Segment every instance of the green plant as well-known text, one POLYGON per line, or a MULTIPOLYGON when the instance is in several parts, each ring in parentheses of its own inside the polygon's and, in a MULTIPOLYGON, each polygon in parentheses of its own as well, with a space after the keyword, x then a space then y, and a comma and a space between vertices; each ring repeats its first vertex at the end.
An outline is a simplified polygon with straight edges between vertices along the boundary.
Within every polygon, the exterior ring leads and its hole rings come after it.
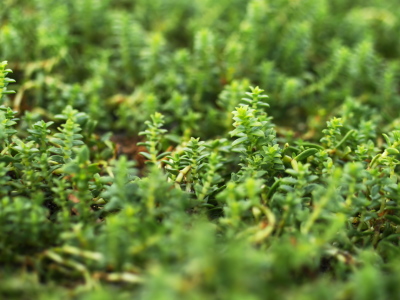
POLYGON ((79 1, 9 0, 0 5, 0 57, 9 59, 13 74, 4 60, 0 66, 0 299, 132 299, 385 299, 399 295, 399 184, 400 124, 397 112, 400 106, 399 88, 399 7, 394 0, 381 1, 309 0, 300 1, 228 0, 79 1))

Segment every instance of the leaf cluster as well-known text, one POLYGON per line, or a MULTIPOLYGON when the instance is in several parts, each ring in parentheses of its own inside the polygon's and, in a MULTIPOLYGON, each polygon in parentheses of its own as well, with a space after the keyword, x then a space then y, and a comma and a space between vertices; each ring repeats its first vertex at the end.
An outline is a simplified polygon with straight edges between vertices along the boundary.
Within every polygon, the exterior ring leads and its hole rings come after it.
POLYGON ((0 298, 9 299, 133 299, 381 299, 396 298, 399 293, 400 201, 399 181, 400 143, 398 58, 400 54, 398 8, 394 0, 382 1, 308 0, 304 1, 224 0, 82 1, 10 0, 0 4, 0 57, 9 59, 13 74, 4 60, 0 67, 0 298))

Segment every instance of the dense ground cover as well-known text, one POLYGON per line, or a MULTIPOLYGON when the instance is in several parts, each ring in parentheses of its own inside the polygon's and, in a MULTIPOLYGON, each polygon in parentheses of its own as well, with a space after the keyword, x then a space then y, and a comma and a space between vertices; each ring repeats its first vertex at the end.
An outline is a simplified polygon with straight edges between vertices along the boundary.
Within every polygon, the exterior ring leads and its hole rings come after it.
POLYGON ((0 299, 257 299, 387 299, 400 294, 399 241, 400 235, 399 190, 400 120, 399 107, 400 8, 395 0, 378 1, 316 0, 219 0, 136 0, 67 0, 4 0, 0 5, 0 62, 0 85, 0 299))

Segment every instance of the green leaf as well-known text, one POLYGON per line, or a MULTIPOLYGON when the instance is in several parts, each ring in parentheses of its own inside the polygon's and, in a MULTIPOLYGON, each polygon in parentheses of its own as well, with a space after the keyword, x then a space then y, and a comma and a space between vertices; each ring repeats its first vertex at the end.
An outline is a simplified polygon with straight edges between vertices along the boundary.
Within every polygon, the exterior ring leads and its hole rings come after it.
POLYGON ((261 130, 254 130, 256 131, 252 131, 252 134, 255 136, 261 137, 265 137, 265 135, 263 131, 261 130))
POLYGON ((48 149, 48 151, 56 154, 63 155, 64 153, 62 149, 60 148, 54 147, 52 147, 48 149))
POLYGON ((88 160, 89 162, 90 154, 89 150, 87 146, 85 146, 81 148, 79 152, 78 157, 80 163, 86 163, 88 160))
POLYGON ((54 163, 54 162, 59 164, 63 164, 64 162, 64 158, 62 156, 58 155, 53 155, 49 157, 48 160, 50 163, 54 163))
POLYGON ((139 152, 139 154, 140 154, 149 160, 152 160, 153 158, 151 154, 146 152, 139 152))
POLYGON ((302 152, 294 158, 295 160, 300 161, 304 160, 310 156, 311 156, 317 153, 318 151, 319 153, 319 150, 314 148, 310 148, 302 152))
POLYGON ((155 158, 158 160, 159 160, 171 154, 171 152, 165 152, 160 154, 155 158))
POLYGON ((232 142, 232 145, 233 147, 239 144, 243 143, 248 140, 248 137, 246 136, 239 138, 232 142))
POLYGON ((400 153, 397 149, 392 147, 388 147, 387 149, 386 147, 386 150, 389 154, 394 155, 398 154, 400 153))
POLYGON ((9 162, 13 162, 16 160, 12 157, 7 155, 2 155, 4 156, 0 156, 0 163, 3 162, 7 164, 11 163, 9 162))
POLYGON ((396 224, 396 225, 400 225, 400 218, 396 216, 392 215, 386 215, 384 216, 385 218, 386 219, 396 224))

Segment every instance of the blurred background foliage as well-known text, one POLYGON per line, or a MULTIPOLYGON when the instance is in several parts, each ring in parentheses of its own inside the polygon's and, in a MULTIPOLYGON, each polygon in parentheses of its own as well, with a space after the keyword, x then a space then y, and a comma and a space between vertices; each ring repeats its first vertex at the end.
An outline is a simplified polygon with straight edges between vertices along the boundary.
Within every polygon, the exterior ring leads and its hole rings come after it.
MULTIPOLYGON (((60 112, 67 104, 87 113, 95 120, 101 120, 97 127, 101 130, 137 134, 151 114, 157 111, 164 113, 173 133, 180 137, 187 129, 192 132, 185 137, 196 136, 207 138, 223 135, 231 126, 224 115, 238 104, 238 98, 232 92, 242 94, 249 84, 261 86, 270 97, 269 103, 276 123, 300 134, 313 129, 339 110, 345 99, 351 97, 360 103, 381 110, 377 126, 396 120, 400 104, 399 95, 398 60, 400 49, 399 40, 395 38, 399 31, 398 8, 396 1, 370 0, 359 2, 317 0, 295 1, 282 0, 270 1, 263 0, 207 1, 156 0, 152 1, 71 0, 67 1, 39 0, 32 1, 4 0, 0 14, 0 57, 9 61, 18 85, 13 107, 19 111, 29 110, 49 117, 60 112)), ((307 138, 316 137, 311 132, 307 138)))

